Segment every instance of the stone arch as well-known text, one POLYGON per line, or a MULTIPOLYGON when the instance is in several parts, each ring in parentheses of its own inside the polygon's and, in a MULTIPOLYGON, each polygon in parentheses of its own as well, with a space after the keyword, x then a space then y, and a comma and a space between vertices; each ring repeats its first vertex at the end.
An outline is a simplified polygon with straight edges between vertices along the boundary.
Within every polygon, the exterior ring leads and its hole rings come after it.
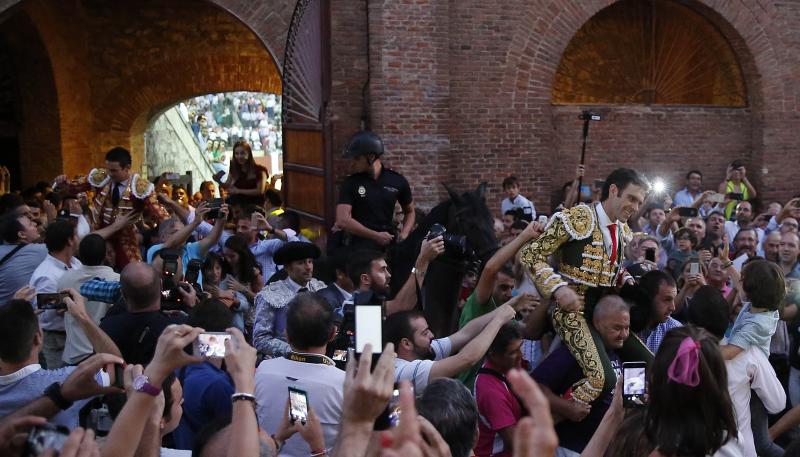
POLYGON ((53 142, 48 157, 33 153, 31 173, 25 173, 25 185, 50 176, 53 172, 39 163, 62 164, 68 174, 81 174, 101 161, 104 151, 114 146, 129 146, 134 154, 134 167, 143 157, 143 133, 149 119, 171 103, 198 94, 238 90, 251 90, 280 93, 283 51, 295 0, 266 0, 259 2, 228 0, 207 0, 200 3, 183 0, 158 1, 145 0, 136 4, 92 2, 81 0, 0 0, 0 22, 22 13, 30 16, 52 63, 56 89, 57 118, 50 130, 70 133, 53 142), (202 46, 209 49, 207 55, 191 51, 202 46), (159 40, 166 43, 163 47, 157 46, 159 40), (192 36, 193 26, 199 30, 192 36))

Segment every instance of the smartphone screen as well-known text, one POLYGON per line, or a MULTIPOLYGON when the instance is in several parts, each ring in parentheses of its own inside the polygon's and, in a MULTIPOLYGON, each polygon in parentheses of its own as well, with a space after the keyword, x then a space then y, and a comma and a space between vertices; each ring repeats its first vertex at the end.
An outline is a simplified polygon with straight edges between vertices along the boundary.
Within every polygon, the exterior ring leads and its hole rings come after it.
POLYGON ((164 272, 168 274, 173 275, 177 272, 177 260, 165 260, 163 263, 164 272))
POLYGON ((652 262, 656 262, 655 255, 655 249, 646 249, 645 252, 645 260, 652 262))
POLYGON ((400 402, 400 393, 398 384, 395 382, 393 389, 392 395, 386 408, 376 419, 372 430, 384 430, 395 427, 399 425, 401 415, 400 402))
POLYGON ((194 355, 209 358, 224 358, 226 353, 225 346, 225 341, 231 339, 231 335, 225 332, 206 332, 198 335, 198 336, 194 343, 194 355))
POLYGON ((40 309, 53 309, 51 310, 60 309, 66 309, 67 307, 64 300, 69 295, 66 293, 43 293, 36 295, 37 307, 40 309))
POLYGON ((728 198, 732 200, 737 200, 739 201, 744 200, 744 194, 742 193, 733 193, 733 192, 727 194, 728 198))
POLYGON ((371 343, 373 354, 381 353, 382 348, 382 307, 375 305, 357 305, 355 308, 355 319, 356 353, 362 353, 366 344, 371 343))
POLYGON ((623 403, 625 407, 640 407, 646 405, 646 364, 643 362, 627 362, 623 364, 623 403))
POLYGON ((27 451, 25 455, 37 456, 43 453, 48 449, 52 449, 56 451, 55 455, 59 454, 68 438, 70 431, 65 426, 50 424, 43 424, 45 425, 34 426, 30 432, 26 443, 27 451))
POLYGON ((300 420, 304 425, 308 417, 308 403, 307 394, 305 391, 291 387, 288 388, 289 393, 290 407, 290 418, 293 423, 300 420))
POLYGON ((723 203, 725 196, 724 194, 717 193, 713 193, 708 199, 708 201, 715 203, 723 203))
POLYGON ((695 262, 691 262, 689 266, 689 274, 694 275, 698 275, 700 272, 700 268, 699 263, 695 262))
POLYGON ((697 208, 689 207, 680 207, 682 208, 678 208, 678 212, 681 217, 697 217, 698 215, 698 210, 697 208))

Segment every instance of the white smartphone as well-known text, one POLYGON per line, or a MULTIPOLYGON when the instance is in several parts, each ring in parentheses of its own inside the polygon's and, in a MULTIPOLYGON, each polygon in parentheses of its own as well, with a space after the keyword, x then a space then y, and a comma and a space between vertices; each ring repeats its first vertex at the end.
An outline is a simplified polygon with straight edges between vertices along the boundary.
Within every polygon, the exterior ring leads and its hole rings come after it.
POLYGON ((225 341, 231 339, 231 335, 226 332, 206 332, 198 335, 198 336, 194 343, 194 355, 210 358, 224 358, 226 352, 225 345, 225 341))
POLYGON ((689 264, 689 274, 692 275, 698 275, 700 272, 700 268, 699 263, 695 262, 693 262, 689 264))
POLYGON ((355 308, 355 327, 356 347, 355 349, 358 354, 362 353, 366 344, 371 344, 372 348, 373 354, 379 354, 382 350, 382 326, 383 322, 382 315, 382 307, 375 305, 357 305, 355 308))

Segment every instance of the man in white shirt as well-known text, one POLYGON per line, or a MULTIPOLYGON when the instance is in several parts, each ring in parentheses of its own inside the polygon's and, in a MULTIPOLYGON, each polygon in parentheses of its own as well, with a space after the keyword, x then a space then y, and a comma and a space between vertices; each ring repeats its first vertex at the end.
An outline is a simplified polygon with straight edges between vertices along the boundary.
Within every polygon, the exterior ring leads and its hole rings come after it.
MULTIPOLYGON (((491 312, 472 320, 457 332, 449 337, 435 339, 423 314, 416 310, 399 312, 388 316, 384 323, 384 341, 394 343, 397 355, 395 362, 395 374, 396 382, 407 380, 412 382, 416 394, 422 393, 430 381, 437 378, 454 377, 480 361, 484 356, 500 328, 516 316, 516 311, 510 304, 506 303, 491 312)), ((522 299, 515 302, 523 304, 522 299)))
POLYGON ((702 194, 702 173, 697 170, 690 170, 686 176, 686 186, 675 194, 673 200, 673 205, 676 207, 691 207, 702 194))
MULTIPOLYGON (((120 275, 111 268, 103 264, 106 252, 106 243, 102 236, 95 234, 89 234, 80 241, 79 248, 79 254, 83 261, 83 266, 66 271, 57 282, 57 290, 73 289, 78 290, 83 283, 89 280, 97 278, 116 282, 120 280, 120 275)), ((64 323, 66 334, 66 340, 62 358, 63 362, 69 365, 76 365, 96 351, 81 324, 70 312, 64 316, 64 323)), ((85 304, 87 313, 97 326, 113 304, 98 301, 88 300, 85 304)))
POLYGON ((764 230, 752 224, 753 216, 752 204, 747 201, 741 201, 736 207, 735 213, 736 221, 725 221, 725 232, 727 235, 729 243, 732 243, 741 228, 752 228, 756 233, 757 237, 757 241, 764 240, 764 230))
MULTIPOLYGON (((326 345, 335 335, 333 311, 324 299, 314 294, 299 294, 288 304, 286 332, 291 351, 284 356, 263 361, 257 368, 255 376, 255 394, 257 401, 257 415, 259 423, 268 433, 275 433, 285 413, 289 386, 306 392, 309 405, 321 423, 327 449, 332 449, 336 442, 342 415, 343 389, 345 372, 335 367, 334 361, 325 356, 326 345)), ((309 456, 312 451, 306 442, 297 434, 286 441, 279 456, 309 456)))
MULTIPOLYGON (((29 284, 35 288, 37 294, 60 292, 57 286, 59 280, 67 271, 82 266, 81 262, 74 257, 79 245, 78 237, 75 225, 69 220, 56 220, 47 227, 45 235, 45 243, 49 253, 32 274, 29 284)), ((66 334, 63 315, 59 315, 55 309, 47 309, 39 317, 40 326, 44 334, 42 351, 47 369, 55 369, 63 366, 62 355, 65 346, 66 334)))

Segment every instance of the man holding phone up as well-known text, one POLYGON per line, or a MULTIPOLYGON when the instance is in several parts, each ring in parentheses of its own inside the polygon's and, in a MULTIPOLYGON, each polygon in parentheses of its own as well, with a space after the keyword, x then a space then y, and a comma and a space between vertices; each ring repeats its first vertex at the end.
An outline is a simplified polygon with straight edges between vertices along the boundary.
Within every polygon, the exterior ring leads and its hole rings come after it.
MULTIPOLYGON (((284 415, 290 413, 286 407, 290 389, 304 393, 309 414, 314 414, 321 423, 326 445, 331 446, 336 442, 341 422, 345 372, 337 368, 333 360, 325 356, 327 344, 335 337, 334 312, 325 299, 315 294, 301 294, 294 297, 286 306, 286 334, 289 350, 285 355, 264 361, 258 366, 255 376, 255 396, 257 400, 256 412, 259 424, 269 433, 276 433, 284 415)), ((280 455, 307 456, 320 450, 311 448, 298 434, 284 442, 280 455)))
MULTIPOLYGON (((48 249, 48 254, 44 261, 37 267, 30 279, 30 285, 35 288, 37 294, 56 293, 58 280, 68 271, 82 266, 81 262, 73 256, 77 253, 79 242, 75 226, 71 221, 63 220, 56 220, 47 227, 45 237, 45 243, 48 249)), ((63 366, 62 355, 66 341, 66 334, 63 313, 59 313, 54 309, 49 309, 39 316, 40 325, 44 334, 43 348, 44 360, 48 369, 55 369, 63 366)), ((66 305, 62 308, 66 310, 66 305)))

